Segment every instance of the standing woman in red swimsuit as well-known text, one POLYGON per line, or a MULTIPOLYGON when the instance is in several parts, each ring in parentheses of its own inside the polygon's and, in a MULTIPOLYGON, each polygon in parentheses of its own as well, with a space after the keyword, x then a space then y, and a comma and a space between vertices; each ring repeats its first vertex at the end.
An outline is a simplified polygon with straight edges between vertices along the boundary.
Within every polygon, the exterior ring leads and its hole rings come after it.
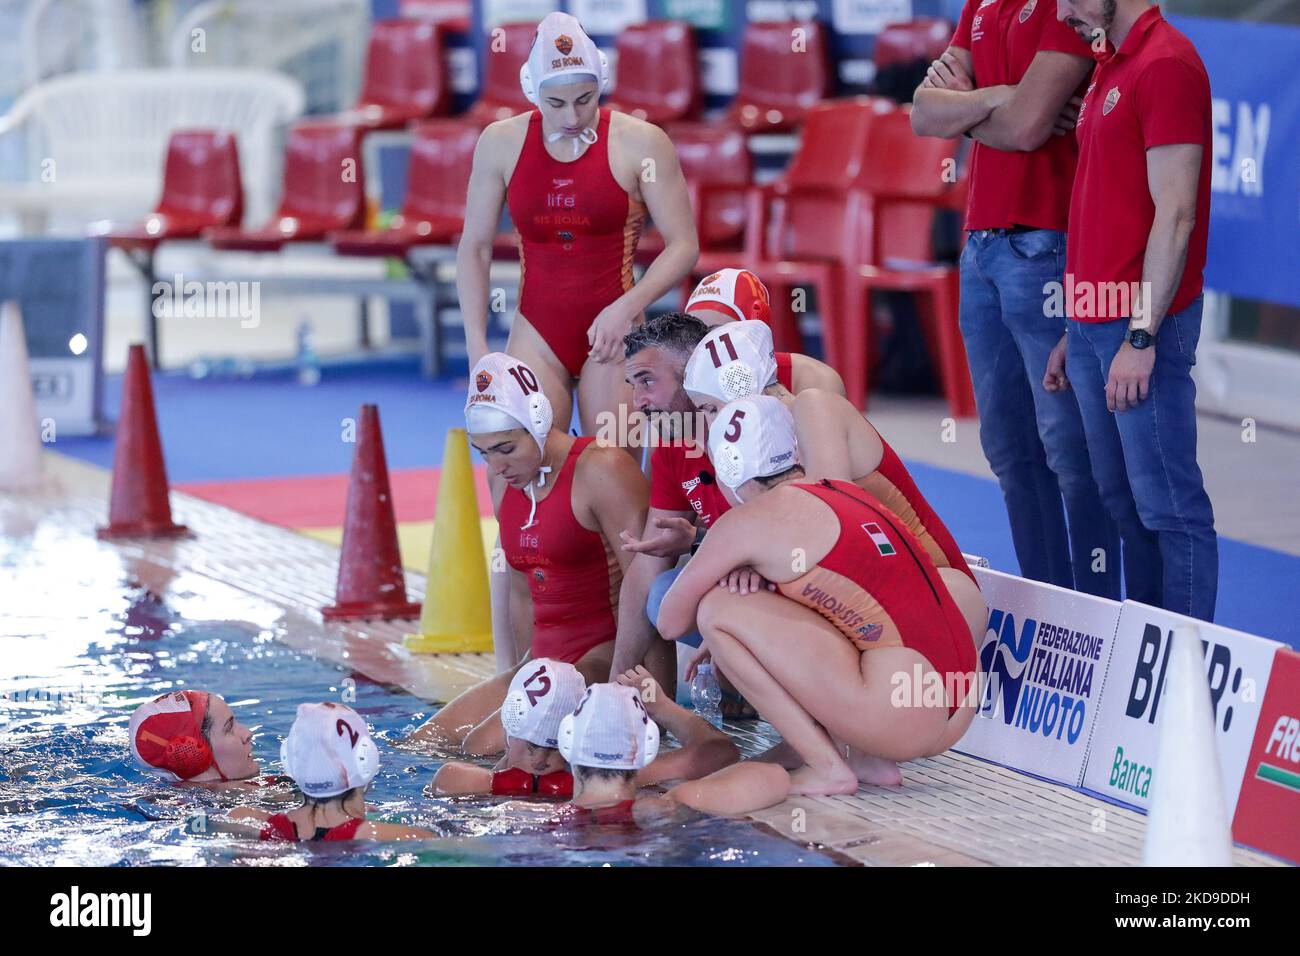
POLYGON ((622 365, 622 338, 650 304, 680 283, 698 259, 698 243, 687 190, 672 142, 659 127, 598 105, 608 79, 606 59, 573 16, 557 12, 542 19, 520 78, 525 94, 538 109, 487 126, 476 147, 468 192, 466 218, 457 258, 457 288, 471 367, 488 352, 486 333, 492 248, 504 204, 520 236, 521 277, 519 306, 505 351, 535 369, 561 430, 570 422, 575 386, 584 435, 595 435, 600 413, 632 407, 622 365), (637 285, 632 283, 632 259, 648 211, 666 244, 637 285))

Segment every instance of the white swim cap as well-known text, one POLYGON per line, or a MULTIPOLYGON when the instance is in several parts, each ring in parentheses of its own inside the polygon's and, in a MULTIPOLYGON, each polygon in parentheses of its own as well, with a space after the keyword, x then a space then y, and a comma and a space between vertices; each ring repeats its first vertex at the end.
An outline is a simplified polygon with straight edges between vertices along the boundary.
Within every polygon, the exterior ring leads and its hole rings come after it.
POLYGON ((685 312, 708 311, 719 313, 731 319, 769 321, 771 317, 770 297, 767 288, 753 272, 744 269, 726 268, 703 278, 691 293, 685 308, 685 312))
POLYGON ((710 428, 709 451, 717 478, 734 492, 749 479, 765 477, 783 472, 800 463, 793 416, 781 401, 771 396, 754 395, 725 405, 710 428))
POLYGON ((558 742, 560 752, 572 766, 620 770, 639 770, 653 761, 659 749, 659 728, 649 717, 636 690, 630 687, 610 683, 592 684, 573 713, 565 717, 560 724, 558 742))
POLYGON ((683 386, 686 391, 711 396, 723 403, 761 393, 763 389, 777 380, 777 368, 770 327, 761 322, 724 323, 711 329, 696 347, 686 365, 683 386))
POLYGON ((609 74, 607 58, 597 47, 574 16, 561 12, 551 12, 540 22, 527 59, 520 69, 520 84, 525 97, 536 106, 540 97, 540 88, 546 83, 559 77, 579 77, 585 75, 597 81, 599 92, 603 94, 608 86, 609 74))
POLYGON ((523 362, 505 353, 495 352, 484 355, 471 372, 465 411, 467 430, 472 435, 523 428, 530 433, 544 454, 546 438, 552 426, 553 414, 551 404, 542 391, 536 374, 523 362))
POLYGON ((528 662, 515 673, 500 711, 503 725, 508 737, 521 739, 538 746, 557 748, 560 724, 579 704, 586 689, 585 679, 572 664, 545 658, 540 658, 528 662))
POLYGON ((377 773, 379 762, 378 751, 364 719, 349 707, 325 702, 300 705, 290 732, 281 745, 281 761, 285 771, 306 795, 313 798, 325 798, 345 793, 351 789, 367 787, 377 773))

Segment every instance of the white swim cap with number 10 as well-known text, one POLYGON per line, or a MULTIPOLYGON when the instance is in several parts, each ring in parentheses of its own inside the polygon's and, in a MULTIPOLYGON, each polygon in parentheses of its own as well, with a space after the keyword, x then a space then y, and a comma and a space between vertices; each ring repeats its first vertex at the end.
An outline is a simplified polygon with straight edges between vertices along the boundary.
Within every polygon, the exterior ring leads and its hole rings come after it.
POLYGON ((471 372, 465 411, 467 431, 472 435, 523 428, 531 434, 544 454, 546 438, 553 424, 552 406, 541 389, 538 377, 528 365, 506 353, 495 352, 484 355, 471 372))

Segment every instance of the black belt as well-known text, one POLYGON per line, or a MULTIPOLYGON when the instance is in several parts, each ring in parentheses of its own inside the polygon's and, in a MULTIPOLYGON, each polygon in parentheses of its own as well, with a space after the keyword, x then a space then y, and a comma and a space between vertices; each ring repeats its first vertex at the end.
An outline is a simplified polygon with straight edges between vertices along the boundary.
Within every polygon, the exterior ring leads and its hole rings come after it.
POLYGON ((1039 231, 1041 227, 1037 227, 1024 225, 1016 225, 1008 228, 983 229, 977 230, 971 230, 972 233, 977 232, 988 233, 1000 237, 1016 234, 1020 234, 1035 231, 1039 231))

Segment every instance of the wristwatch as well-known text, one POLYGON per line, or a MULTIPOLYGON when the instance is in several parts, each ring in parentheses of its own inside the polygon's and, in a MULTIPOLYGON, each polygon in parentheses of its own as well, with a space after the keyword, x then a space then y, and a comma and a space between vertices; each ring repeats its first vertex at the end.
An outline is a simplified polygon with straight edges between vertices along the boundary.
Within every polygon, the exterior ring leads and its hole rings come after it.
POLYGON ((1128 331, 1128 343, 1135 349, 1141 350, 1149 347, 1153 343, 1153 338, 1150 333, 1142 329, 1133 329, 1128 331))

